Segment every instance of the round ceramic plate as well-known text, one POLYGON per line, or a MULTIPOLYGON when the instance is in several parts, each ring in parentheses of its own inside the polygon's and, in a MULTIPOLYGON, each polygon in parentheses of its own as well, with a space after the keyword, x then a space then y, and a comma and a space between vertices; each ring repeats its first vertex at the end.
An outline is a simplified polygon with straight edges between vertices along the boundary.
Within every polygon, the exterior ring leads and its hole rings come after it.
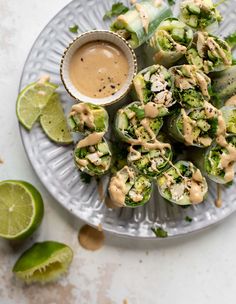
MULTIPOLYGON (((223 206, 219 209, 215 207, 214 203, 216 196, 216 185, 209 182, 209 192, 208 197, 204 203, 184 209, 175 205, 169 204, 160 197, 155 186, 151 200, 145 206, 134 209, 125 208, 119 209, 108 209, 102 201, 98 193, 97 183, 94 179, 89 185, 83 183, 80 179, 80 175, 74 165, 72 155, 73 145, 65 147, 54 144, 44 134, 40 126, 36 125, 29 133, 21 125, 20 128, 23 142, 30 161, 41 181, 57 201, 77 217, 95 226, 101 223, 104 230, 125 236, 145 238, 156 238, 150 228, 160 226, 168 232, 169 237, 182 235, 202 229, 223 219, 233 212, 236 208, 236 193, 234 185, 223 190, 223 206), (192 217, 191 224, 185 220, 186 216, 192 217)), ((47 74, 51 75, 51 81, 59 85, 59 89, 66 115, 68 113, 73 101, 62 85, 59 72, 61 56, 68 45, 76 36, 69 31, 69 27, 78 24, 80 32, 96 29, 109 29, 109 21, 103 21, 103 17, 106 11, 110 9, 113 1, 101 0, 74 0, 56 15, 43 30, 37 39, 27 59, 23 72, 20 86, 20 90, 30 83, 35 81, 41 76, 47 74)), ((223 13, 227 17, 221 26, 221 34, 225 35, 234 31, 234 23, 236 11, 233 1, 228 1, 220 7, 223 13)), ((109 177, 103 177, 103 191, 105 196, 109 177)), ((111 117, 116 110, 116 106, 112 106, 108 109, 111 117)), ((129 5, 128 0, 124 0, 124 4, 129 5)))

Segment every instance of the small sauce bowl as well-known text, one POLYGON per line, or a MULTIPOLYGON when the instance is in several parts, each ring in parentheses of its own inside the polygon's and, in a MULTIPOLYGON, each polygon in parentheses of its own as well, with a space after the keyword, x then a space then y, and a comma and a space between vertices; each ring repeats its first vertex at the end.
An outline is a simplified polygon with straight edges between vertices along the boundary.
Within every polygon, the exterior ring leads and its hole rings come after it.
MULTIPOLYGON (((128 92, 132 85, 133 79, 137 72, 137 60, 134 51, 127 41, 123 38, 117 34, 110 31, 104 30, 95 30, 93 31, 86 32, 75 38, 73 42, 69 44, 63 55, 61 60, 60 71, 61 78, 67 92, 74 98, 78 101, 91 103, 104 106, 115 103, 124 97, 128 92), (75 85, 71 78, 70 73, 70 65, 74 54, 82 47, 89 43, 89 44, 98 42, 99 41, 111 44, 122 52, 125 56, 127 60, 128 66, 128 71, 126 79, 120 87, 110 95, 105 97, 100 98, 87 96, 78 89, 75 85)), ((83 77, 82 73, 80 77, 83 77)))

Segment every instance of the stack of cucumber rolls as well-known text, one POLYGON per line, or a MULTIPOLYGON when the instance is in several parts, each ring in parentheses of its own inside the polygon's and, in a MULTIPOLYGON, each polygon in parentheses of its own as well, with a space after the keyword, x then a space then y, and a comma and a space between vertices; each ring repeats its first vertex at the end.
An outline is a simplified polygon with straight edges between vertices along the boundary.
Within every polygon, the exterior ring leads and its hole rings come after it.
POLYGON ((73 105, 68 119, 70 127, 73 132, 78 132, 87 136, 79 141, 76 145, 74 152, 74 160, 77 168, 82 171, 92 176, 98 176, 106 174, 109 170, 111 166, 112 160, 112 155, 110 146, 109 142, 105 139, 104 135, 108 130, 108 122, 109 118, 108 114, 104 108, 100 106, 95 105, 88 103, 80 103, 73 105))
POLYGON ((234 180, 236 156, 236 69, 232 64, 232 44, 228 44, 226 39, 213 35, 210 30, 221 21, 221 15, 211 0, 186 0, 182 1, 178 18, 173 17, 170 7, 162 0, 141 0, 133 4, 129 10, 115 19, 111 25, 111 30, 117 33, 127 40, 134 49, 144 45, 138 50, 145 52, 144 61, 150 65, 142 68, 134 78, 132 93, 126 103, 116 111, 111 128, 107 111, 104 107, 87 103, 80 103, 73 106, 68 119, 72 131, 81 133, 85 137, 76 144, 74 152, 74 160, 78 169, 92 176, 100 176, 109 172, 112 166, 112 174, 108 188, 108 194, 115 207, 139 207, 145 205, 150 199, 154 185, 158 188, 160 195, 166 200, 180 206, 200 204, 204 201, 208 191, 207 179, 219 184, 226 184, 234 180), (124 151, 115 153, 116 146, 111 147, 105 136, 109 128, 113 131, 110 139, 124 151), (115 169, 112 154, 119 159, 115 169))

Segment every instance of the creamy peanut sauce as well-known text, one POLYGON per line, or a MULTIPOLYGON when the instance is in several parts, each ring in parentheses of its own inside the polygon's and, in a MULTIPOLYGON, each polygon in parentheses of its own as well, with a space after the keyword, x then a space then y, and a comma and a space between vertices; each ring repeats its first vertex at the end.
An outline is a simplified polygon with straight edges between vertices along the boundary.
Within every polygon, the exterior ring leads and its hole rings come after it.
POLYGON ((202 184, 203 178, 201 173, 199 169, 198 169, 193 173, 190 185, 189 193, 189 197, 190 201, 194 204, 197 204, 202 202, 204 198, 204 194, 202 190, 202 184))
POLYGON ((77 148, 81 148, 94 145, 98 144, 102 139, 105 133, 106 132, 95 132, 91 134, 90 134, 86 137, 78 142, 77 147, 77 148))
POLYGON ((192 145, 193 143, 194 138, 193 135, 193 125, 194 121, 188 116, 183 108, 182 107, 181 112, 183 123, 183 136, 185 141, 187 145, 192 145))
POLYGON ((86 125, 90 128, 94 128, 95 126, 94 121, 94 117, 91 112, 88 105, 84 103, 81 103, 73 105, 70 113, 69 116, 72 116, 76 114, 80 114, 80 121, 81 123, 86 125))
MULTIPOLYGON (((227 56, 223 49, 220 46, 214 39, 213 37, 208 37, 207 42, 206 42, 210 50, 215 57, 216 57, 220 56, 225 65, 231 65, 231 60, 227 58, 227 56)), ((231 49, 227 50, 230 51, 230 50, 231 49)))
POLYGON ((80 229, 78 238, 79 240, 80 245, 84 248, 88 250, 93 251, 100 249, 103 246, 105 238, 103 231, 100 231, 88 225, 85 225, 80 229))
POLYGON ((158 116, 159 112, 159 105, 153 102, 148 102, 148 103, 144 105, 145 117, 154 118, 156 118, 158 116))
POLYGON ((146 118, 142 119, 140 123, 141 123, 141 124, 145 129, 147 131, 151 138, 151 140, 154 140, 156 137, 156 135, 153 131, 150 126, 150 120, 149 118, 146 118))
POLYGON ((236 106, 236 95, 233 96, 226 101, 225 105, 228 106, 236 106))
POLYGON ((127 166, 125 166, 125 167, 114 175, 111 179, 108 189, 111 200, 114 206, 119 207, 123 207, 125 204, 125 197, 128 192, 127 189, 126 185, 127 177, 131 179, 135 178, 134 177, 134 172, 127 166))
POLYGON ((217 197, 215 201, 215 205, 217 208, 221 208, 222 206, 222 189, 220 184, 217 184, 217 197))
POLYGON ((94 41, 86 44, 79 48, 72 57, 69 67, 69 74, 72 82, 79 92, 87 96, 95 98, 104 98, 115 94, 124 84, 128 76, 129 66, 127 58, 122 50, 117 46, 109 42, 101 41, 94 41))
POLYGON ((147 12, 143 6, 144 5, 142 5, 138 3, 134 5, 136 9, 139 13, 142 24, 144 29, 146 33, 148 33, 149 23, 150 19, 149 21, 149 16, 147 12))

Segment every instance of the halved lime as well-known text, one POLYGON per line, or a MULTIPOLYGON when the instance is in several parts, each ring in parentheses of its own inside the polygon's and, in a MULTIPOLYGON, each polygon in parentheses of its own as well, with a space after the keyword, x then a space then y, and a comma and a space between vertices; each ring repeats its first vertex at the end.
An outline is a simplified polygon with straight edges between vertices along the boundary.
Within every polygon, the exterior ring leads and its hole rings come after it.
POLYGON ((41 114, 42 110, 45 106, 54 92, 57 87, 58 86, 47 81, 41 81, 30 84, 20 92, 17 100, 16 109, 17 116, 22 125, 29 130, 31 129, 34 124, 41 114))
POLYGON ((67 122, 61 103, 59 95, 55 92, 51 97, 47 104, 43 109, 42 111, 42 115, 40 117, 40 122, 43 129, 47 136, 53 141, 57 143, 64 144, 71 144, 73 141, 67 122))
POLYGON ((0 237, 13 240, 23 239, 27 237, 33 233, 37 228, 41 222, 43 217, 44 211, 44 207, 42 198, 40 194, 35 187, 28 183, 23 181, 16 181, 10 180, 0 182, 0 237))
POLYGON ((47 241, 40 243, 36 243, 29 249, 22 254, 15 264, 12 270, 16 275, 19 278, 23 280, 27 283, 31 283, 36 282, 45 283, 53 281, 66 272, 73 259, 73 253, 72 249, 68 246, 64 244, 53 241, 47 241))

